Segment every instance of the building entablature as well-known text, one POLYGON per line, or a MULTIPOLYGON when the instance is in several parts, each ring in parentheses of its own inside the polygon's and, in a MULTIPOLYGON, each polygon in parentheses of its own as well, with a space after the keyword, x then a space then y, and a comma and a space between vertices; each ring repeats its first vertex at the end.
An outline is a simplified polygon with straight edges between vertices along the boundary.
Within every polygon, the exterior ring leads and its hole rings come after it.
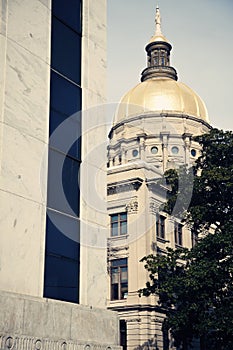
POLYGON ((115 194, 121 192, 126 192, 134 190, 137 191, 143 182, 143 179, 139 178, 130 178, 132 179, 121 180, 123 181, 118 181, 111 183, 110 182, 107 186, 107 195, 115 194))

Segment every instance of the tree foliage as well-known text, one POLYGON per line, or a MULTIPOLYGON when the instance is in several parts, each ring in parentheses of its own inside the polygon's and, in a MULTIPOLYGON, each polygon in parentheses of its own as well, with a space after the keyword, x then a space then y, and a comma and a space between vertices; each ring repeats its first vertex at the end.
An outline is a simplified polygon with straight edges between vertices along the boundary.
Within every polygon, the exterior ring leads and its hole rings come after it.
MULTIPOLYGON (((197 236, 201 233, 206 233, 191 250, 183 248, 174 250, 169 248, 165 255, 150 255, 142 259, 149 274, 150 279, 140 293, 147 296, 151 294, 158 294, 158 304, 166 313, 163 327, 170 330, 177 344, 187 348, 187 344, 196 338, 201 339, 201 349, 221 349, 228 350, 233 349, 233 234, 233 136, 232 132, 213 129, 209 133, 195 138, 202 147, 201 154, 192 170, 194 175, 193 182, 193 194, 190 203, 179 206, 181 216, 184 209, 186 214, 183 219, 197 236)), ((178 174, 175 170, 168 171, 165 175, 167 182, 171 187, 169 198, 164 209, 172 214, 177 201, 184 203, 187 194, 179 192, 179 181, 185 181, 187 170, 183 167, 178 174)))

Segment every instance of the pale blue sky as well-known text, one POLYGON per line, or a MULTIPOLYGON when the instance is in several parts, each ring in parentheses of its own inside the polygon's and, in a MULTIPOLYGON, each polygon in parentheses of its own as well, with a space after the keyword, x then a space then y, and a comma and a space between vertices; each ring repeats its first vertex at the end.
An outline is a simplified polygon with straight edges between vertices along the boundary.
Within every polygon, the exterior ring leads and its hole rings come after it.
POLYGON ((146 66, 146 54, 144 49, 150 38, 154 33, 154 21, 156 4, 159 5, 162 18, 162 31, 172 45, 171 64, 178 71, 178 79, 188 85, 202 97, 207 107, 211 124, 219 128, 233 130, 233 0, 161 0, 157 2, 153 0, 107 0, 108 10, 108 102, 117 102, 123 94, 139 82, 141 72, 146 66))

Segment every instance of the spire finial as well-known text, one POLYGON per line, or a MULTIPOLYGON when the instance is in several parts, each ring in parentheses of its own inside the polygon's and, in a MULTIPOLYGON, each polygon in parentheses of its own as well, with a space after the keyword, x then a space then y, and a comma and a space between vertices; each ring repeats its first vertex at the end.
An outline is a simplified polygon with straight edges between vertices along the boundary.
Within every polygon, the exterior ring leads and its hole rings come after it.
POLYGON ((159 7, 157 4, 156 8, 155 23, 156 27, 155 28, 155 35, 160 35, 162 34, 161 29, 161 17, 159 7))

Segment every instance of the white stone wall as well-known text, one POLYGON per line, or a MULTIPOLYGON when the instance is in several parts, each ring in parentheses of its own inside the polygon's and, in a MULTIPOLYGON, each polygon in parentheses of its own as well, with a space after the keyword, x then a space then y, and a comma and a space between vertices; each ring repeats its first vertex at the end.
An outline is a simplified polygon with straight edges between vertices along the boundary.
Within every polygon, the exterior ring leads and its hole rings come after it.
POLYGON ((106 186, 106 161, 107 133, 110 127, 107 122, 106 101, 106 0, 101 0, 95 1, 83 0, 83 29, 82 48, 83 52, 82 71, 83 106, 82 125, 82 153, 81 176, 81 237, 80 276, 81 280, 80 295, 80 303, 88 305, 93 305, 99 307, 106 307, 107 287, 106 249, 107 235, 106 186))
MULTIPOLYGON (((1 227, 0 244, 0 289, 37 296, 43 296, 45 235, 45 223, 47 187, 47 154, 49 119, 51 8, 51 0, 0 0, 1 21, 0 26, 0 143, 1 178, 0 183, 0 223, 1 227)), ((89 156, 94 149, 107 139, 107 130, 104 108, 106 89, 106 0, 95 1, 83 0, 82 73, 83 134, 82 143, 81 192, 81 270, 80 303, 104 307, 106 303, 106 238, 106 227, 105 182, 106 144, 101 152, 97 153, 102 157, 89 156), (101 207, 96 209, 96 204, 92 205, 93 185, 101 202, 101 207), (96 242, 96 237, 102 237, 101 243, 96 242)))
POLYGON ((46 192, 47 172, 46 155, 42 163, 48 141, 49 106, 50 54, 50 2, 35 0, 0 0, 1 21, 0 30, 0 61, 0 160, 1 164, 0 187, 0 223, 1 227, 0 244, 0 289, 39 296, 43 294, 44 263, 44 242, 45 234, 46 192))

